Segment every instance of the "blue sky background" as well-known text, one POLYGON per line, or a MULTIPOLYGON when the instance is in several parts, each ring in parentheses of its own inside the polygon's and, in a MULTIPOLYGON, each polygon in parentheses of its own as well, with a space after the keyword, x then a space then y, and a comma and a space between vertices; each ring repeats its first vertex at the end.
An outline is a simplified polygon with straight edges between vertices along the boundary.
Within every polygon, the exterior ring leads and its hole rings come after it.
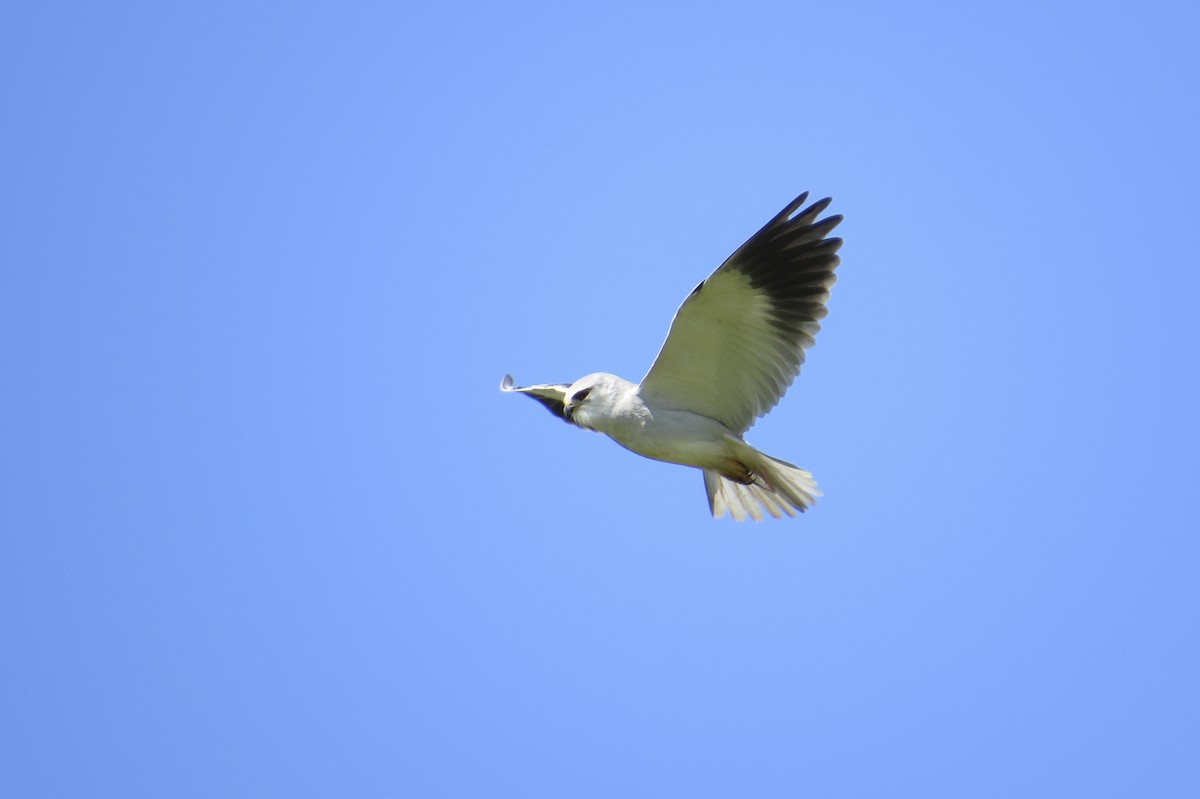
POLYGON ((0 15, 4 142, 0 155, 0 485, 0 794, 7 796, 1019 797, 1200 796, 1200 671, 1197 425, 1200 15, 1193 3, 282 4, 204 3, 11 3, 0 15), (795 388, 748 440, 814 472, 827 496, 802 519, 756 525, 711 521, 698 472, 643 460, 495 389, 505 371, 521 382, 570 381, 596 369, 641 378, 684 295, 794 195, 807 188, 845 215, 843 261, 826 326, 795 388))

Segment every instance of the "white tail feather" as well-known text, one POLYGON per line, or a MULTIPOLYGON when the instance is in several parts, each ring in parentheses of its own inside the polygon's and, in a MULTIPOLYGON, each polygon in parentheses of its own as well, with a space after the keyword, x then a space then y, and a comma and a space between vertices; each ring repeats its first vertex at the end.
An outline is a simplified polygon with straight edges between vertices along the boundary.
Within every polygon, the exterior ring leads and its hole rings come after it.
POLYGON ((772 518, 781 518, 784 513, 792 517, 812 506, 820 494, 810 473, 791 464, 770 457, 747 447, 752 454, 746 464, 754 476, 754 483, 744 484, 724 477, 716 471, 704 470, 704 482, 713 518, 720 518, 728 511, 736 521, 743 521, 748 517, 761 522, 764 508, 772 518))

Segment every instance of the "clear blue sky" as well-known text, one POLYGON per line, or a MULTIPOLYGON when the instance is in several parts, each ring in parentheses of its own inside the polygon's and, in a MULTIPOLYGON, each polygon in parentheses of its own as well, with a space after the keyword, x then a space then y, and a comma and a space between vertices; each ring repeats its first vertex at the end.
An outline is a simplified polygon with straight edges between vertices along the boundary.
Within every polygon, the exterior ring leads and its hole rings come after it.
POLYGON ((1200 574, 1198 382, 1200 14, 1192 3, 264 4, 204 3, 10 4, 0 16, 3 134, 0 162, 0 763, 0 795, 16 797, 1194 797, 1200 795, 1200 574), (521 382, 570 381, 598 369, 640 379, 686 292, 800 190, 834 197, 846 244, 827 323, 796 386, 748 440, 815 473, 826 496, 802 519, 756 525, 711 521, 698 472, 646 461, 496 389, 505 371, 521 382))

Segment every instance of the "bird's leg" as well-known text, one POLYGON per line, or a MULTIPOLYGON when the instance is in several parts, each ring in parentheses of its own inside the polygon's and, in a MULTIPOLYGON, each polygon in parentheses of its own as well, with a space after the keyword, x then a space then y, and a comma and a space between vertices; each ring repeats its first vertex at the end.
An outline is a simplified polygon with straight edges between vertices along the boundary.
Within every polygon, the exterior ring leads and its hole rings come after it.
POLYGON ((757 481, 757 477, 744 463, 734 460, 726 463, 720 470, 722 476, 735 482, 745 485, 749 485, 753 484, 757 481))

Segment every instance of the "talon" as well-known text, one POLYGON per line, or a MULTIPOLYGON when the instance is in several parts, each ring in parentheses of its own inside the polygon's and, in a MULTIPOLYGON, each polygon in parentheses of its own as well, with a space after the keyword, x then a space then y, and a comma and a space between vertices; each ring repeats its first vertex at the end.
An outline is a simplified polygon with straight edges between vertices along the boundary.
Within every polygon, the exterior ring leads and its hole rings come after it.
POLYGON ((758 482, 758 477, 744 464, 738 461, 734 461, 721 471, 722 476, 746 486, 758 482))

